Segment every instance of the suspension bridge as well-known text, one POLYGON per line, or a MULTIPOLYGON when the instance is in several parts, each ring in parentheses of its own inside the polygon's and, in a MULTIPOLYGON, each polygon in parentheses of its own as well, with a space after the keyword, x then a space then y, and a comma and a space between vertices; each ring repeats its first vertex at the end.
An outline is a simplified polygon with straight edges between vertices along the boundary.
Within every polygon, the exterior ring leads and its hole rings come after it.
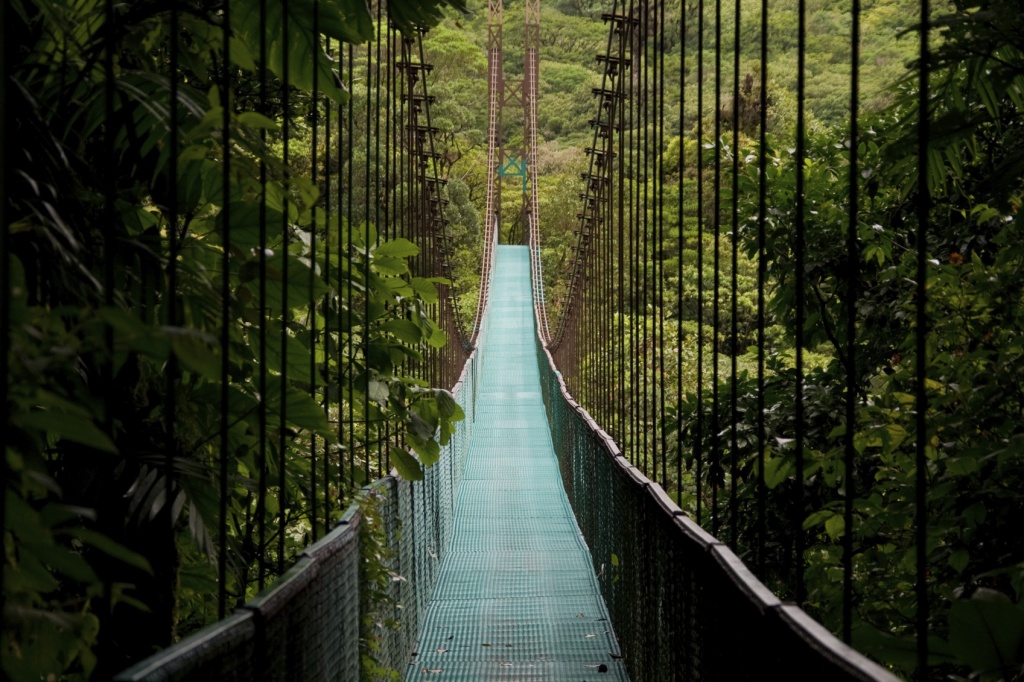
MULTIPOLYGON (((477 268, 467 282, 456 263, 424 38, 437 4, 395 0, 342 10, 326 0, 227 0, 209 16, 185 2, 152 11, 97 2, 60 13, 4 6, 4 24, 25 29, 6 54, 4 108, 0 425, 6 456, 3 668, 11 679, 36 679, 57 659, 74 673, 117 680, 924 680, 966 664, 992 674, 986 654, 971 653, 962 624, 936 625, 935 605, 953 592, 938 570, 968 566, 969 541, 929 537, 929 508, 953 492, 930 399, 949 413, 959 406, 924 362, 938 325, 929 317, 928 283, 940 281, 964 258, 955 250, 940 264, 926 232, 937 179, 928 112, 931 59, 926 1, 919 18, 917 147, 903 198, 917 217, 901 281, 913 282, 900 319, 912 319, 908 342, 874 353, 858 331, 881 322, 865 300, 876 281, 898 281, 870 267, 895 256, 866 226, 862 190, 875 200, 866 132, 859 129, 860 3, 850 9, 850 97, 843 155, 827 167, 829 183, 844 183, 844 199, 809 203, 807 184, 815 179, 804 112, 806 9, 800 2, 796 34, 798 95, 791 166, 769 147, 768 2, 760 2, 758 88, 741 87, 741 5, 613 0, 569 262, 551 274, 541 224, 537 128, 542 14, 539 0, 524 0, 521 46, 508 44, 502 0, 488 0, 486 183, 477 268), (864 576, 884 570, 869 563, 896 552, 909 577, 899 583, 898 632, 869 624, 864 576), (795 333, 791 360, 767 356, 773 291, 767 261, 776 256, 797 274, 774 285, 789 293, 774 314, 795 333), (741 247, 753 263, 754 329, 739 330, 741 247), (887 499, 858 497, 884 467, 906 455, 887 499), (831 342, 836 371, 812 367, 805 350, 831 342), (828 209, 829 262, 807 233, 828 209), (901 515, 895 531, 876 519, 890 501, 901 515), (742 373, 741 337, 754 342, 753 365, 742 373), (508 74, 505 56, 522 49, 522 73, 508 74), (772 390, 786 395, 792 410, 767 409, 772 390), (880 389, 874 371, 895 375, 896 394, 880 389), (666 62, 673 41, 698 43, 666 62), (808 589, 810 573, 832 589, 808 589)), ((1012 642, 977 645, 1012 668, 1012 642)), ((965 455, 950 456, 955 477, 972 475, 965 455)), ((971 612, 980 628, 1006 613, 971 612)))

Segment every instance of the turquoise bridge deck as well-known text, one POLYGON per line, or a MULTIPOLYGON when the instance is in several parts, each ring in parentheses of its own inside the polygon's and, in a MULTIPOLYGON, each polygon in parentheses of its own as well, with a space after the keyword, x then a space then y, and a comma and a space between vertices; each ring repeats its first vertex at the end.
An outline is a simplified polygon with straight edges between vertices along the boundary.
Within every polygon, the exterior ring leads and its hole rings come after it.
POLYGON ((490 680, 571 681, 629 680, 586 547, 563 489, 542 400, 537 356, 528 246, 499 246, 490 292, 489 327, 480 342, 485 354, 476 416, 462 483, 457 492, 453 533, 420 634, 419 647, 408 668, 406 680, 432 679, 483 682, 490 680))

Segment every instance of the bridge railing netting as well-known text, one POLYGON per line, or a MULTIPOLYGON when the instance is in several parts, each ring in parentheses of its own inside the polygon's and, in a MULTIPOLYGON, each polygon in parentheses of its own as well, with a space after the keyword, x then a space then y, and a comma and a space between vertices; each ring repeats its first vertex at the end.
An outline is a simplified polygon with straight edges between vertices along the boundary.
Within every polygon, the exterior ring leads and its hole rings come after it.
POLYGON ((466 414, 435 466, 425 469, 423 483, 404 481, 391 474, 363 489, 374 511, 367 517, 358 502, 351 504, 335 530, 305 550, 293 567, 269 588, 229 616, 116 676, 115 682, 225 681, 238 680, 360 680, 360 656, 368 652, 382 668, 403 671, 414 648, 440 565, 452 533, 455 492, 461 482, 474 416, 481 352, 473 352, 454 391, 466 414), (367 523, 382 523, 390 567, 384 607, 367 613, 360 595, 369 590, 381 590, 380 585, 370 585, 362 569, 361 534, 368 532, 367 523), (369 636, 379 642, 377 650, 362 652, 360 642, 369 636))
POLYGON ((564 487, 590 550, 606 604, 632 680, 762 680, 766 674, 782 674, 789 680, 896 680, 891 673, 846 645, 793 604, 783 603, 753 575, 732 550, 691 521, 660 487, 627 461, 611 438, 569 394, 548 350, 538 341, 542 391, 564 487))
MULTIPOLYGON (((115 682, 229 681, 320 680, 361 680, 361 655, 371 655, 382 670, 404 671, 414 649, 440 566, 452 535, 455 495, 461 483, 474 422, 484 349, 472 351, 452 392, 467 416, 458 425, 436 465, 425 469, 423 482, 404 481, 391 473, 363 489, 365 502, 351 503, 336 528, 301 554, 297 562, 274 584, 227 617, 115 676, 115 682), (369 584, 364 569, 362 536, 373 532, 372 524, 380 524, 384 548, 366 545, 370 551, 384 550, 389 571, 385 585, 369 584), (370 591, 384 592, 376 606, 368 606, 364 596, 370 591), (373 650, 362 648, 361 641, 371 639, 378 643, 373 650)), ((485 303, 481 309, 479 333, 484 334, 489 325, 485 303)))

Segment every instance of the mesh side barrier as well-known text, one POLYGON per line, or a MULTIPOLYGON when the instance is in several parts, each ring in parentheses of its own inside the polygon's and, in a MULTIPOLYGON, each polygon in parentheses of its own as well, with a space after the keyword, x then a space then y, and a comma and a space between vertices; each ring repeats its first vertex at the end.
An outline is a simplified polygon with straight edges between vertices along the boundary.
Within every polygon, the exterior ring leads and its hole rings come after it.
POLYGON ((480 351, 474 351, 453 391, 467 418, 459 423, 448 445, 441 448, 441 457, 435 465, 424 470, 424 481, 415 483, 388 476, 373 484, 374 488, 387 497, 387 503, 380 508, 389 546, 394 554, 391 567, 395 574, 391 587, 391 595, 396 604, 390 618, 399 623, 397 629, 387 629, 383 632, 384 646, 378 657, 381 663, 400 672, 415 655, 421 627, 453 529, 454 493, 462 479, 473 420, 476 413, 476 368, 480 360, 480 351))
MULTIPOLYGON (((413 520, 413 512, 420 496, 420 488, 411 482, 403 481, 396 481, 395 492, 397 503, 397 514, 395 521, 401 521, 401 526, 395 525, 389 532, 390 544, 392 548, 397 550, 396 563, 400 579, 392 585, 397 592, 396 598, 404 614, 401 620, 403 628, 408 628, 414 637, 418 631, 422 615, 419 605, 419 593, 416 572, 417 559, 415 543, 415 538, 418 527, 413 520), (398 532, 398 537, 392 534, 398 532)), ((401 652, 397 651, 388 665, 393 668, 400 669, 409 650, 403 648, 401 652)))
POLYGON ((422 615, 425 611, 430 594, 429 590, 433 583, 431 576, 433 562, 429 553, 434 551, 434 529, 432 523, 432 484, 436 479, 436 467, 425 472, 424 485, 413 487, 413 504, 414 542, 413 546, 416 587, 425 586, 425 589, 417 589, 415 607, 418 615, 422 615))
POLYGON ((317 578, 311 589, 317 594, 314 598, 315 611, 308 616, 316 620, 312 628, 321 635, 309 643, 312 655, 321 658, 320 668, 326 680, 353 680, 359 677, 359 643, 360 621, 358 593, 360 552, 359 535, 361 518, 356 508, 350 508, 340 525, 319 541, 305 550, 304 555, 316 561, 318 568, 317 578))
POLYGON ((374 626, 383 637, 383 649, 377 653, 380 663, 392 669, 402 670, 416 641, 422 613, 418 606, 425 589, 417 569, 420 557, 417 539, 423 529, 423 522, 419 515, 418 507, 422 507, 424 486, 396 479, 392 476, 386 476, 374 483, 373 487, 386 498, 380 509, 389 547, 393 553, 390 569, 395 573, 390 585, 390 593, 395 605, 387 615, 389 619, 399 624, 397 628, 385 628, 380 624, 374 626))
POLYGON ((572 400, 546 349, 538 342, 537 355, 542 377, 542 392, 563 484, 579 526, 588 544, 608 611, 632 680, 673 681, 759 680, 779 671, 789 680, 874 681, 897 682, 897 677, 842 643, 795 605, 783 604, 757 579, 733 552, 686 517, 663 490, 626 461, 606 433, 572 400))
POLYGON ((301 557, 275 584, 247 603, 243 608, 252 612, 257 624, 255 663, 261 679, 274 682, 299 679, 310 680, 325 679, 321 659, 314 654, 316 641, 320 636, 315 617, 309 617, 319 609, 318 594, 312 586, 318 575, 318 563, 310 557, 301 557))
MULTIPOLYGON (((118 674, 115 682, 172 682, 186 680, 227 682, 257 680, 357 680, 360 673, 360 533, 365 522, 356 505, 349 506, 336 529, 304 551, 295 565, 282 578, 234 614, 118 674)), ((380 664, 403 671, 414 652, 435 582, 454 530, 455 495, 463 479, 472 426, 476 416, 482 348, 473 351, 453 392, 465 414, 435 467, 426 468, 424 483, 410 483, 388 475, 367 487, 385 498, 379 509, 388 544, 393 553, 390 567, 396 575, 390 587, 395 606, 386 616, 400 623, 397 628, 381 628, 382 648, 377 654, 380 664)), ((485 335, 491 324, 485 314, 481 329, 485 335)))
POLYGON ((192 635, 173 646, 125 670, 112 679, 116 682, 176 682, 186 680, 198 682, 245 682, 255 678, 254 662, 255 638, 256 630, 252 613, 245 612, 233 614, 225 619, 192 635))

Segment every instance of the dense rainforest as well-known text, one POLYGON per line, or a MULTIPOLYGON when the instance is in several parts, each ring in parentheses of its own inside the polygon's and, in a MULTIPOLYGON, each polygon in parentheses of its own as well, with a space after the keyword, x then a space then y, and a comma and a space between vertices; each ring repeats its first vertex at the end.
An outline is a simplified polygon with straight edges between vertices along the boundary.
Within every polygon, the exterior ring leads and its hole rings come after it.
MULTIPOLYGON (((446 430, 462 415, 445 392, 406 371, 443 341, 428 313, 438 294, 410 265, 419 251, 403 239, 377 239, 357 206, 345 219, 322 204, 343 183, 365 191, 367 156, 341 160, 315 141, 312 110, 369 99, 363 67, 332 77, 343 43, 362 46, 375 29, 370 7, 328 0, 290 2, 293 54, 271 49, 261 70, 257 2, 234 0, 229 94, 217 79, 224 47, 219 3, 183 3, 177 22, 159 2, 120 7, 114 64, 118 134, 105 133, 103 2, 5 2, 5 162, 17 140, 17 175, 4 186, 5 324, 10 323, 5 451, 3 671, 12 680, 101 676, 218 618, 220 416, 212 409, 228 385, 230 472, 225 540, 239 559, 225 568, 232 605, 259 591, 380 468, 381 435, 359 425, 373 419, 412 433, 411 448, 426 464, 437 451, 423 424, 446 430), (240 223, 260 212, 276 229, 269 237, 237 232, 227 270, 219 235, 226 206, 240 223), (317 513, 309 449, 321 452, 320 486, 336 507, 317 513), (227 193, 221 123, 227 101, 233 154, 227 193), (300 39, 314 15, 336 52, 300 39), (179 116, 181 155, 171 163, 170 109, 179 116), (335 351, 316 355, 318 325, 335 351), (233 330, 222 340, 220 314, 227 309, 233 330), (284 406, 288 419, 268 426, 267 417, 284 406), (172 43, 179 51, 177 70, 169 75, 172 43), (342 308, 357 312, 329 327, 342 308)), ((916 168, 915 1, 876 0, 861 2, 859 259, 854 339, 846 338, 844 221, 849 207, 850 4, 807 0, 805 95, 808 310, 802 321, 807 469, 797 482, 792 445, 795 348, 793 240, 797 118, 797 21, 793 5, 770 2, 766 99, 769 209, 762 249, 757 218, 761 3, 741 2, 738 97, 729 75, 714 83, 715 9, 711 3, 668 2, 662 54, 687 68, 666 87, 664 179, 667 242, 650 254, 667 283, 665 299, 625 313, 642 329, 661 322, 685 347, 656 363, 665 382, 682 393, 648 398, 667 406, 621 445, 638 450, 654 435, 682 440, 683 459, 661 483, 689 514, 712 504, 696 495, 732 485, 739 511, 711 521, 749 559, 759 473, 774 492, 804 491, 804 557, 794 557, 795 533, 777 507, 760 578, 784 598, 795 598, 794 564, 805 565, 805 609, 839 633, 842 538, 854 533, 855 645, 909 678, 914 678, 913 434, 913 331, 916 168), (852 342, 858 357, 856 524, 847 530, 841 513, 844 351, 852 342), (738 212, 709 215, 716 190, 725 198, 732 179, 704 183, 717 153, 738 161, 738 212), (739 258, 697 271, 697 249, 714 250, 716 222, 739 245, 739 258), (736 319, 726 289, 719 320, 697 289, 736 269, 736 319), (692 453, 700 448, 740 462, 735 473, 707 467, 699 489, 692 453), (695 363, 698 323, 724 330, 701 350, 719 370, 695 363), (757 471, 759 381, 768 417, 763 471, 757 471), (713 137, 715 118, 739 118, 739 139, 713 137), (697 374, 707 387, 718 376, 721 401, 696 400, 697 374), (738 425, 733 440, 694 427, 715 420, 738 425), (757 345, 759 280, 768 296, 763 345, 757 345), (695 95, 703 44, 704 108, 695 95)), ((1024 7, 1015 0, 956 0, 935 5, 929 231, 929 556, 933 674, 944 679, 1019 680, 1024 659, 1024 473, 1020 373, 1024 342, 1020 276, 1024 253, 1018 214, 1024 187, 1024 7)), ((549 315, 563 314, 595 101, 610 6, 593 0, 560 0, 542 5, 538 117, 541 241, 549 315)), ((486 4, 443 11, 433 2, 391 2, 396 25, 436 24, 424 38, 441 175, 446 177, 451 260, 466 326, 476 308, 487 156, 486 4)), ((523 6, 513 0, 505 8, 506 71, 520 74, 523 6)), ((732 68, 735 4, 722 0, 720 58, 732 68)), ((521 234, 519 189, 508 183, 502 235, 521 234)), ((509 145, 521 144, 521 119, 505 117, 509 145)), ((358 138, 372 127, 358 105, 350 123, 358 138)))

